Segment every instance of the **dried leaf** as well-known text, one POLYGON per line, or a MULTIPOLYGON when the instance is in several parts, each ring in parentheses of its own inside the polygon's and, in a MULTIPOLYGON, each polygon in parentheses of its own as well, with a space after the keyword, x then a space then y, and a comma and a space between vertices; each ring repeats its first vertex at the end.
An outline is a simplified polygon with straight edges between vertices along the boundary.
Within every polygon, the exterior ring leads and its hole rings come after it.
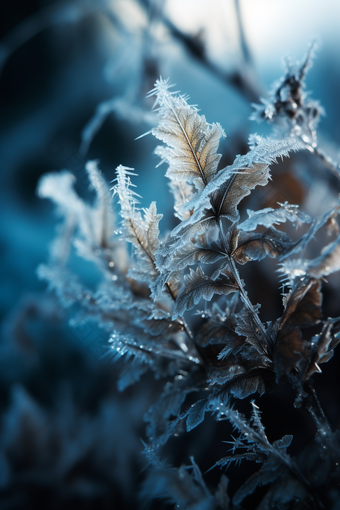
POLYGON ((198 262, 205 264, 212 264, 223 258, 226 258, 226 254, 221 245, 215 242, 209 242, 206 238, 206 236, 201 236, 200 239, 194 242, 190 241, 179 249, 175 251, 173 255, 165 258, 165 264, 162 266, 170 270, 171 268, 176 271, 185 269, 187 266, 195 264, 198 262))
POLYGON ((210 196, 217 217, 221 216, 226 217, 231 221, 237 221, 239 217, 237 206, 245 196, 249 195, 254 188, 259 185, 264 186, 267 184, 270 177, 270 172, 269 165, 275 162, 278 157, 288 156, 289 152, 299 149, 301 145, 294 138, 290 138, 283 140, 277 140, 265 139, 258 137, 257 144, 245 156, 238 156, 232 165, 220 170, 217 174, 200 194, 196 194, 191 201, 187 204, 186 208, 198 208, 203 206, 207 207, 207 200, 210 196))
POLYGON ((155 88, 150 92, 149 96, 156 95, 155 106, 158 106, 158 112, 161 117, 159 125, 151 131, 154 136, 167 144, 169 148, 162 151, 162 157, 169 165, 166 175, 173 181, 185 181, 194 184, 196 188, 201 189, 211 180, 216 173, 221 155, 217 153, 220 138, 225 136, 220 124, 208 124, 204 116, 200 116, 197 109, 188 105, 185 98, 170 91, 170 86, 168 80, 156 80, 155 88))
POLYGON ((290 249, 292 244, 290 238, 282 232, 280 232, 273 228, 269 228, 262 234, 249 234, 246 232, 240 232, 237 237, 236 246, 231 254, 232 258, 240 264, 244 264, 250 261, 261 260, 267 256, 267 255, 273 258, 280 256, 288 250, 290 249))
POLYGON ((203 298, 210 301, 214 294, 222 294, 226 295, 232 292, 236 292, 238 290, 238 286, 232 274, 225 271, 214 279, 206 276, 200 267, 198 267, 196 271, 190 270, 190 274, 184 278, 184 288, 177 298, 175 308, 173 314, 173 320, 180 316, 183 316, 186 310, 190 310, 203 298))
POLYGON ((340 338, 339 334, 334 335, 332 330, 334 326, 333 322, 326 322, 320 334, 313 338, 311 343, 310 350, 310 363, 306 371, 305 377, 307 380, 316 372, 321 372, 319 364, 327 362, 332 358, 334 353, 334 349, 338 344, 340 342, 340 338))
POLYGON ((324 248, 320 256, 309 263, 307 267, 307 273, 311 276, 315 278, 321 278, 322 276, 326 276, 336 271, 340 270, 340 236, 332 243, 331 243, 324 248))
POLYGON ((277 336, 274 351, 274 363, 277 380, 283 376, 299 369, 299 362, 307 361, 309 358, 309 344, 301 338, 301 330, 319 323, 321 316, 321 308, 322 296, 320 292, 320 281, 313 279, 305 278, 298 281, 289 294, 290 295, 284 297, 285 310, 280 322, 280 327, 277 336))
POLYGON ((145 281, 152 285, 159 276, 159 272, 155 263, 155 253, 159 246, 159 222, 162 217, 162 214, 157 214, 156 203, 152 202, 149 208, 144 210, 144 218, 137 207, 138 201, 138 195, 131 189, 132 185, 130 178, 131 175, 136 175, 130 169, 120 165, 117 169, 117 185, 113 188, 115 193, 119 194, 119 201, 121 208, 120 214, 123 218, 122 225, 124 232, 123 238, 132 243, 136 250, 138 258, 138 266, 130 269, 129 275, 135 279, 141 281, 145 281))

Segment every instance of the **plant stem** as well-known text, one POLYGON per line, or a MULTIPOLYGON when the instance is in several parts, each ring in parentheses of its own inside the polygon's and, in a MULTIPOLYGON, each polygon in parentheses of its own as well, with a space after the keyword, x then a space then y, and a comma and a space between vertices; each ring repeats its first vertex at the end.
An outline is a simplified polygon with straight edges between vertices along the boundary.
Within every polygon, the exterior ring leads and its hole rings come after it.
POLYGON ((265 330, 264 326, 258 316, 242 285, 242 281, 241 280, 234 260, 230 257, 230 262, 233 270, 233 274, 239 286, 243 301, 247 307, 251 314, 253 320, 258 329, 262 334, 265 340, 265 344, 261 343, 261 347, 266 355, 268 352, 267 346, 270 346, 271 340, 265 330))
POLYGON ((225 242, 225 237, 222 220, 220 217, 218 220, 218 224, 222 240, 226 254, 231 265, 232 272, 238 285, 243 300, 251 315, 254 324, 262 334, 263 338, 265 339, 265 343, 261 342, 260 346, 264 353, 264 354, 268 354, 267 346, 269 346, 271 342, 269 337, 252 304, 248 297, 246 292, 242 284, 235 262, 232 257, 228 256, 228 248, 225 242))
MULTIPOLYGON (((195 344, 193 336, 183 316, 181 318, 180 322, 182 323, 183 327, 184 330, 187 335, 193 344, 195 344)), ((169 294, 174 302, 176 301, 176 297, 174 295, 172 291, 169 283, 167 281, 166 286, 169 293, 169 294)))

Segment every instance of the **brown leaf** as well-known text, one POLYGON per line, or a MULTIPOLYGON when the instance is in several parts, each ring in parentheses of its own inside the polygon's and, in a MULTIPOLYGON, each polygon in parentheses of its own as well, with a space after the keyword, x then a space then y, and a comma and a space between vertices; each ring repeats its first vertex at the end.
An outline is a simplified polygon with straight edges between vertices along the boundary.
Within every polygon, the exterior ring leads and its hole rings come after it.
POLYGON ((278 380, 284 375, 296 370, 303 376, 303 371, 299 364, 307 362, 310 356, 310 343, 304 340, 301 334, 301 330, 319 323, 321 316, 321 310, 322 296, 320 292, 320 281, 313 279, 305 278, 299 281, 284 300, 285 310, 281 320, 274 350, 274 365, 278 380))
POLYGON ((271 228, 266 230, 263 234, 256 233, 252 234, 245 232, 240 232, 237 241, 237 246, 231 254, 235 261, 242 265, 250 261, 257 260, 261 260, 268 255, 272 258, 275 258, 286 252, 291 246, 290 238, 283 233, 276 230, 276 229, 271 228))

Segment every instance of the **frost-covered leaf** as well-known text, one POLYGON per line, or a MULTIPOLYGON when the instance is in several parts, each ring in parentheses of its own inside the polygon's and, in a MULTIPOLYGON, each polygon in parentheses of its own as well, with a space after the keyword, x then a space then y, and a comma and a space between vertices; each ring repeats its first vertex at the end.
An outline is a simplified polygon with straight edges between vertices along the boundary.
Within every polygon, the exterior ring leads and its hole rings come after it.
POLYGON ((192 239, 196 238, 200 235, 211 233, 217 226, 216 216, 213 210, 202 208, 204 209, 199 209, 191 215, 189 219, 183 221, 174 228, 169 236, 168 243, 165 247, 169 250, 177 249, 184 245, 192 239))
POLYGON ((267 352, 267 348, 263 334, 258 325, 260 321, 259 317, 259 313, 260 305, 256 305, 254 308, 255 316, 254 316, 245 305, 242 309, 235 317, 237 326, 236 325, 235 331, 240 335, 245 337, 245 341, 257 350, 260 355, 263 356, 263 362, 265 362, 267 352), (258 317, 258 323, 255 319, 256 316, 258 317))
POLYGON ((221 156, 217 151, 220 138, 225 136, 220 124, 208 124, 204 116, 200 116, 197 109, 188 105, 184 97, 171 92, 168 80, 161 79, 156 81, 155 87, 148 96, 156 96, 155 105, 161 118, 159 125, 151 131, 153 135, 167 144, 169 148, 162 152, 162 157, 169 165, 166 175, 172 180, 193 183, 197 189, 202 189, 211 180, 216 173, 221 156))
POLYGON ((239 399, 243 399, 257 392, 260 396, 264 394, 266 390, 266 385, 263 378, 261 373, 253 373, 250 371, 243 375, 236 377, 228 385, 228 390, 233 397, 239 399))
POLYGON ((252 231, 256 229, 258 225, 262 225, 268 228, 275 224, 284 223, 288 220, 294 223, 309 223, 313 220, 306 214, 299 210, 299 206, 290 204, 286 201, 283 205, 279 203, 280 207, 276 209, 268 208, 257 211, 247 210, 248 219, 238 225, 238 229, 245 231, 252 231))
POLYGON ((123 219, 122 225, 124 232, 124 239, 132 243, 136 250, 138 265, 130 269, 129 275, 139 281, 145 281, 151 284, 158 278, 159 274, 155 262, 155 253, 159 246, 159 222, 163 215, 157 214, 156 203, 152 202, 149 208, 144 211, 144 217, 138 207, 138 195, 131 189, 132 185, 130 178, 131 175, 136 175, 128 168, 120 165, 117 169, 117 184, 114 188, 114 192, 119 195, 119 201, 121 208, 120 213, 123 219))
MULTIPOLYGON (((257 392, 260 396, 265 392, 267 388, 272 386, 272 371, 265 366, 261 367, 261 361, 257 362, 256 358, 253 359, 254 368, 247 369, 239 364, 243 362, 242 358, 238 361, 237 356, 233 365, 230 359, 225 367, 221 366, 218 370, 211 370, 209 374, 209 383, 214 386, 215 396, 224 402, 228 400, 231 395, 238 399, 243 399, 257 392)), ((251 354, 247 357, 250 359, 251 354)))
POLYGON ((157 402, 151 406, 145 415, 143 420, 147 422, 147 434, 154 445, 164 445, 168 439, 177 429, 184 426, 183 419, 186 415, 182 412, 182 406, 188 394, 198 391, 202 376, 198 373, 185 373, 184 375, 176 377, 173 383, 167 383, 161 396, 157 402))
POLYGON ((333 357, 335 347, 340 343, 340 336, 338 332, 334 334, 333 329, 334 325, 331 320, 328 322, 326 321, 320 334, 314 337, 311 342, 310 349, 310 363, 306 371, 305 379, 309 379, 315 372, 321 372, 319 364, 327 362, 333 357))
POLYGON ((300 252, 304 250, 308 244, 314 237, 317 232, 325 225, 329 224, 329 221, 333 220, 338 213, 340 206, 337 205, 325 213, 320 217, 315 218, 312 222, 308 230, 293 246, 287 253, 282 255, 280 259, 284 259, 287 257, 300 252))
POLYGON ((195 428, 196 427, 201 423, 203 422, 207 408, 207 400, 199 400, 192 405, 187 413, 186 428, 188 432, 195 428))
POLYGON ((105 179, 99 169, 97 161, 91 161, 86 164, 86 168, 91 186, 96 192, 96 199, 94 205, 87 204, 78 196, 74 189, 75 177, 67 171, 48 174, 41 178, 38 188, 39 196, 51 199, 57 204, 59 211, 65 218, 65 223, 62 235, 60 235, 52 246, 51 255, 54 263, 65 263, 72 243, 76 248, 79 256, 98 264, 101 270, 113 272, 112 268, 116 267, 121 271, 126 270, 126 254, 122 243, 118 244, 114 239, 115 215, 112 206, 112 199, 110 191, 105 179))
POLYGON ((198 197, 194 197, 194 199, 187 204, 186 208, 207 206, 207 200, 210 196, 215 211, 218 217, 222 216, 226 217, 231 221, 237 221, 239 217, 237 207, 243 198, 250 194, 253 189, 257 186, 265 186, 270 178, 270 170, 269 166, 279 158, 284 156, 288 156, 290 151, 297 151, 302 145, 293 138, 289 138, 282 140, 274 140, 257 137, 255 146, 244 156, 237 156, 233 164, 219 171, 198 197))
POLYGON ((312 277, 316 278, 320 278, 328 275, 340 269, 340 236, 332 243, 331 243, 324 248, 320 256, 312 261, 309 262, 307 268, 306 272, 312 277))
POLYGON ((289 447, 293 439, 293 436, 291 435, 285 435, 280 439, 273 442, 273 446, 276 448, 281 449, 285 449, 289 447))
POLYGON ((244 264, 250 261, 263 260, 267 255, 273 258, 279 257, 290 249, 292 245, 291 240, 286 234, 273 228, 269 228, 262 234, 243 232, 239 232, 236 241, 236 245, 231 255, 238 264, 244 264))
POLYGON ((174 198, 174 204, 175 216, 179 218, 182 221, 188 219, 191 215, 193 211, 188 211, 184 210, 184 206, 190 199, 194 192, 194 186, 185 181, 170 181, 169 186, 174 198))
POLYGON ((103 248, 107 248, 110 246, 115 227, 115 216, 112 207, 112 194, 109 187, 100 170, 99 170, 97 161, 88 161, 85 167, 91 184, 96 193, 97 202, 97 206, 93 214, 93 221, 94 225, 93 226, 97 240, 97 244, 103 248))
POLYGON ((216 345, 225 346, 218 356, 219 359, 225 359, 232 353, 236 354, 242 348, 244 341, 235 331, 235 324, 231 324, 227 322, 219 322, 210 320, 205 324, 203 325, 198 334, 196 340, 201 347, 206 347, 209 345, 216 345))
POLYGON ((172 268, 176 271, 185 269, 187 266, 195 264, 198 262, 205 264, 212 264, 227 256, 221 245, 216 242, 209 242, 206 238, 206 236, 201 236, 196 242, 189 241, 179 249, 175 251, 174 255, 166 258, 164 266, 168 269, 172 268))
POLYGON ((208 318, 207 322, 201 327, 196 336, 195 341, 199 346, 204 348, 210 345, 222 347, 225 346, 218 355, 218 358, 223 360, 232 353, 237 354, 242 348, 244 341, 235 331, 236 324, 235 315, 235 310, 239 300, 239 296, 235 293, 226 298, 226 306, 224 310, 222 310, 215 301, 210 310, 208 310, 197 312, 203 318, 208 318))
POLYGON ((193 308, 203 298, 208 301, 210 301, 214 294, 225 295, 238 290, 238 286, 232 274, 227 272, 225 272, 219 275, 214 279, 206 276, 200 267, 198 267, 196 271, 191 270, 190 274, 184 277, 184 288, 177 298, 175 308, 173 314, 173 319, 183 315, 185 311, 193 308))
POLYGON ((321 316, 321 307, 322 297, 320 291, 320 281, 313 279, 305 278, 298 281, 289 294, 284 296, 284 301, 285 311, 280 321, 280 325, 276 340, 274 351, 274 362, 276 375, 278 380, 286 374, 298 369, 299 363, 306 362, 309 358, 309 344, 302 337, 300 330, 319 323, 321 316))

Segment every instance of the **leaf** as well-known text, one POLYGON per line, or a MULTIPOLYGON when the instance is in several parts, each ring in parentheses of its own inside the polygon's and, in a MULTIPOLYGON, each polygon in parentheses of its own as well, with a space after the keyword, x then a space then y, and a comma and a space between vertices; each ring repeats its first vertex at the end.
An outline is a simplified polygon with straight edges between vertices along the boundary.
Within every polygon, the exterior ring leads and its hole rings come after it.
POLYGON ((207 400, 203 399, 205 400, 200 400, 196 402, 190 408, 187 414, 186 427, 187 432, 188 432, 195 428, 201 423, 203 422, 207 408, 207 400))
POLYGON ((77 214, 83 210, 82 202, 76 193, 73 187, 76 180, 75 176, 66 170, 65 170, 61 172, 55 172, 43 175, 38 184, 37 192, 39 197, 44 198, 48 198, 54 201, 56 205, 60 207, 62 212, 72 210, 77 214))
POLYGON ((188 211, 184 210, 184 205, 189 201, 191 196, 193 195, 194 191, 193 185, 188 183, 184 181, 170 181, 169 186, 174 198, 174 204, 175 216, 179 218, 182 221, 188 219, 191 215, 193 211, 188 211))
POLYGON ((291 435, 285 435, 280 439, 273 442, 273 446, 276 448, 281 449, 287 449, 290 445, 293 439, 293 436, 291 435))
POLYGON ((216 385, 215 394, 219 401, 225 401, 229 399, 231 395, 239 399, 243 399, 254 393, 258 392, 260 396, 266 391, 268 384, 268 388, 272 386, 272 370, 267 368, 262 367, 254 360, 254 368, 247 370, 245 367, 241 366, 236 358, 235 364, 231 364, 231 360, 228 365, 217 370, 212 370, 210 374, 210 384, 216 385))
POLYGON ((283 205, 279 203, 280 207, 276 209, 268 208, 261 210, 255 212, 247 209, 248 219, 238 225, 238 230, 248 231, 252 231, 256 229, 259 224, 269 228, 274 224, 285 223, 287 219, 293 223, 299 222, 305 223, 305 222, 309 223, 313 220, 306 214, 299 210, 299 206, 290 204, 286 201, 283 205))
POLYGON ((310 363, 306 371, 305 377, 307 380, 316 372, 321 372, 319 364, 327 362, 333 357, 334 353, 334 349, 340 341, 339 333, 335 335, 332 330, 334 325, 332 322, 326 322, 320 334, 313 338, 311 343, 310 350, 310 363))
POLYGON ((283 300, 285 308, 284 314, 281 320, 279 333, 287 332, 291 329, 298 327, 302 329, 319 323, 321 316, 321 310, 322 296, 320 292, 321 287, 320 282, 314 279, 304 278, 297 283, 288 295, 285 295, 283 300))
POLYGON ((198 267, 195 272, 190 268, 190 274, 184 277, 184 287, 181 293, 178 295, 173 313, 173 320, 177 319, 177 317, 182 316, 188 310, 192 309, 203 298, 208 301, 210 301, 214 294, 226 295, 232 292, 236 292, 238 290, 238 286, 232 274, 228 272, 219 275, 214 279, 206 276, 200 267, 198 267))
POLYGON ((243 376, 236 377, 235 380, 232 380, 228 387, 229 392, 235 397, 233 398, 243 399, 257 392, 261 396, 266 392, 266 386, 261 374, 252 374, 250 370, 248 373, 243 376))
POLYGON ((329 221, 333 219, 338 213, 340 206, 337 205, 325 213, 320 217, 318 217, 313 220, 311 225, 307 232, 293 245, 292 249, 282 256, 281 255, 281 259, 285 259, 287 257, 300 252, 305 249, 308 244, 314 237, 318 230, 329 223, 329 221))
POLYGON ((193 372, 191 373, 186 373, 181 377, 176 377, 173 383, 167 383, 161 396, 157 402, 153 404, 144 416, 144 421, 147 422, 147 434, 154 445, 162 445, 166 443, 168 439, 177 429, 183 425, 182 419, 186 416, 181 411, 182 406, 188 394, 198 391, 198 386, 201 382, 201 375, 193 372))
POLYGON ((86 163, 85 167, 91 184, 96 193, 97 203, 97 208, 92 212, 93 222, 93 228, 96 238, 98 246, 104 248, 108 248, 112 244, 111 240, 115 227, 115 216, 112 207, 112 194, 109 187, 98 166, 98 161, 90 161, 86 163))
POLYGON ((206 347, 209 345, 225 345, 224 349, 219 353, 218 358, 224 360, 232 353, 236 354, 242 347, 244 343, 243 339, 235 332, 232 325, 227 323, 210 320, 201 327, 196 338, 196 343, 202 347, 206 347))
MULTIPOLYGON (((254 316, 250 313, 248 308, 245 305, 238 314, 237 313, 235 318, 237 326, 236 325, 235 331, 240 335, 245 337, 245 342, 254 347, 257 351, 263 358, 263 363, 265 363, 267 358, 269 360, 266 356, 268 348, 264 339, 262 333, 259 328, 254 319, 254 316)), ((254 308, 254 310, 258 318, 260 306, 258 303, 254 308)))
POLYGON ((191 215, 189 219, 183 221, 174 228, 170 234, 168 246, 171 250, 177 249, 186 244, 191 239, 196 239, 199 235, 211 233, 217 226, 216 216, 214 212, 208 209, 199 209, 191 215))
POLYGON ((230 295, 230 299, 226 298, 226 307, 223 312, 215 301, 210 310, 206 310, 201 312, 196 312, 203 317, 208 317, 208 321, 199 329, 195 339, 197 345, 204 348, 210 345, 225 346, 222 351, 218 354, 218 358, 223 360, 231 354, 231 353, 236 354, 241 350, 244 344, 244 340, 235 331, 236 324, 235 315, 235 311, 240 297, 235 293, 230 295))
POLYGON ((236 246, 232 252, 231 255, 236 262, 243 265, 250 261, 261 260, 267 256, 267 255, 273 258, 279 257, 290 249, 292 245, 290 238, 285 234, 273 228, 269 228, 262 234, 249 234, 246 232, 239 232, 239 233, 236 239, 236 246))
POLYGON ((162 157, 169 165, 166 175, 172 180, 193 183, 197 189, 203 188, 212 178, 216 174, 221 155, 217 153, 220 138, 225 136, 220 124, 208 124, 203 116, 199 115, 197 109, 188 105, 185 98, 170 91, 169 81, 161 79, 156 81, 155 88, 149 93, 149 97, 156 95, 155 106, 158 106, 158 112, 161 117, 160 125, 150 131, 153 135, 167 144, 169 148, 162 152, 162 157))
POLYGON ((289 294, 284 297, 285 310, 280 322, 280 327, 277 336, 273 356, 276 375, 278 380, 283 376, 294 371, 299 371, 299 362, 306 362, 309 358, 309 344, 301 338, 301 330, 319 323, 321 316, 321 307, 322 297, 320 291, 320 281, 313 279, 305 278, 298 281, 289 294))
POLYGON ((215 242, 210 242, 207 240, 207 236, 203 235, 195 242, 190 241, 174 252, 174 254, 165 258, 165 262, 162 266, 168 269, 173 269, 176 271, 185 269, 187 266, 195 264, 198 262, 205 264, 212 264, 227 256, 221 245, 215 242))
POLYGON ((212 203, 217 217, 223 216, 234 222, 238 220, 239 216, 237 207, 243 198, 250 194, 253 189, 258 185, 265 186, 268 182, 270 175, 269 165, 275 162, 277 158, 284 156, 288 156, 288 152, 298 150, 302 145, 293 138, 282 140, 265 139, 258 137, 256 144, 246 155, 237 157, 232 165, 220 170, 217 174, 200 194, 196 194, 191 201, 187 203, 186 209, 193 208, 198 209, 203 206, 207 207, 207 201, 211 198, 212 203))
POLYGON ((120 165, 117 169, 117 184, 114 188, 114 193, 119 194, 119 201, 121 208, 121 215, 123 219, 122 225, 124 232, 124 239, 132 243, 136 250, 138 261, 138 266, 129 270, 128 275, 139 281, 145 281, 151 284, 158 278, 159 272, 155 263, 155 253, 159 246, 159 222, 163 215, 157 213, 156 203, 152 202, 149 208, 144 210, 144 218, 137 207, 138 201, 138 196, 131 189, 132 184, 130 178, 131 175, 135 175, 130 169, 120 165))
POLYGON ((332 243, 331 243, 324 248, 321 255, 317 258, 312 261, 310 261, 305 271, 312 277, 317 278, 321 278, 322 276, 326 276, 336 271, 340 270, 340 236, 332 243))

